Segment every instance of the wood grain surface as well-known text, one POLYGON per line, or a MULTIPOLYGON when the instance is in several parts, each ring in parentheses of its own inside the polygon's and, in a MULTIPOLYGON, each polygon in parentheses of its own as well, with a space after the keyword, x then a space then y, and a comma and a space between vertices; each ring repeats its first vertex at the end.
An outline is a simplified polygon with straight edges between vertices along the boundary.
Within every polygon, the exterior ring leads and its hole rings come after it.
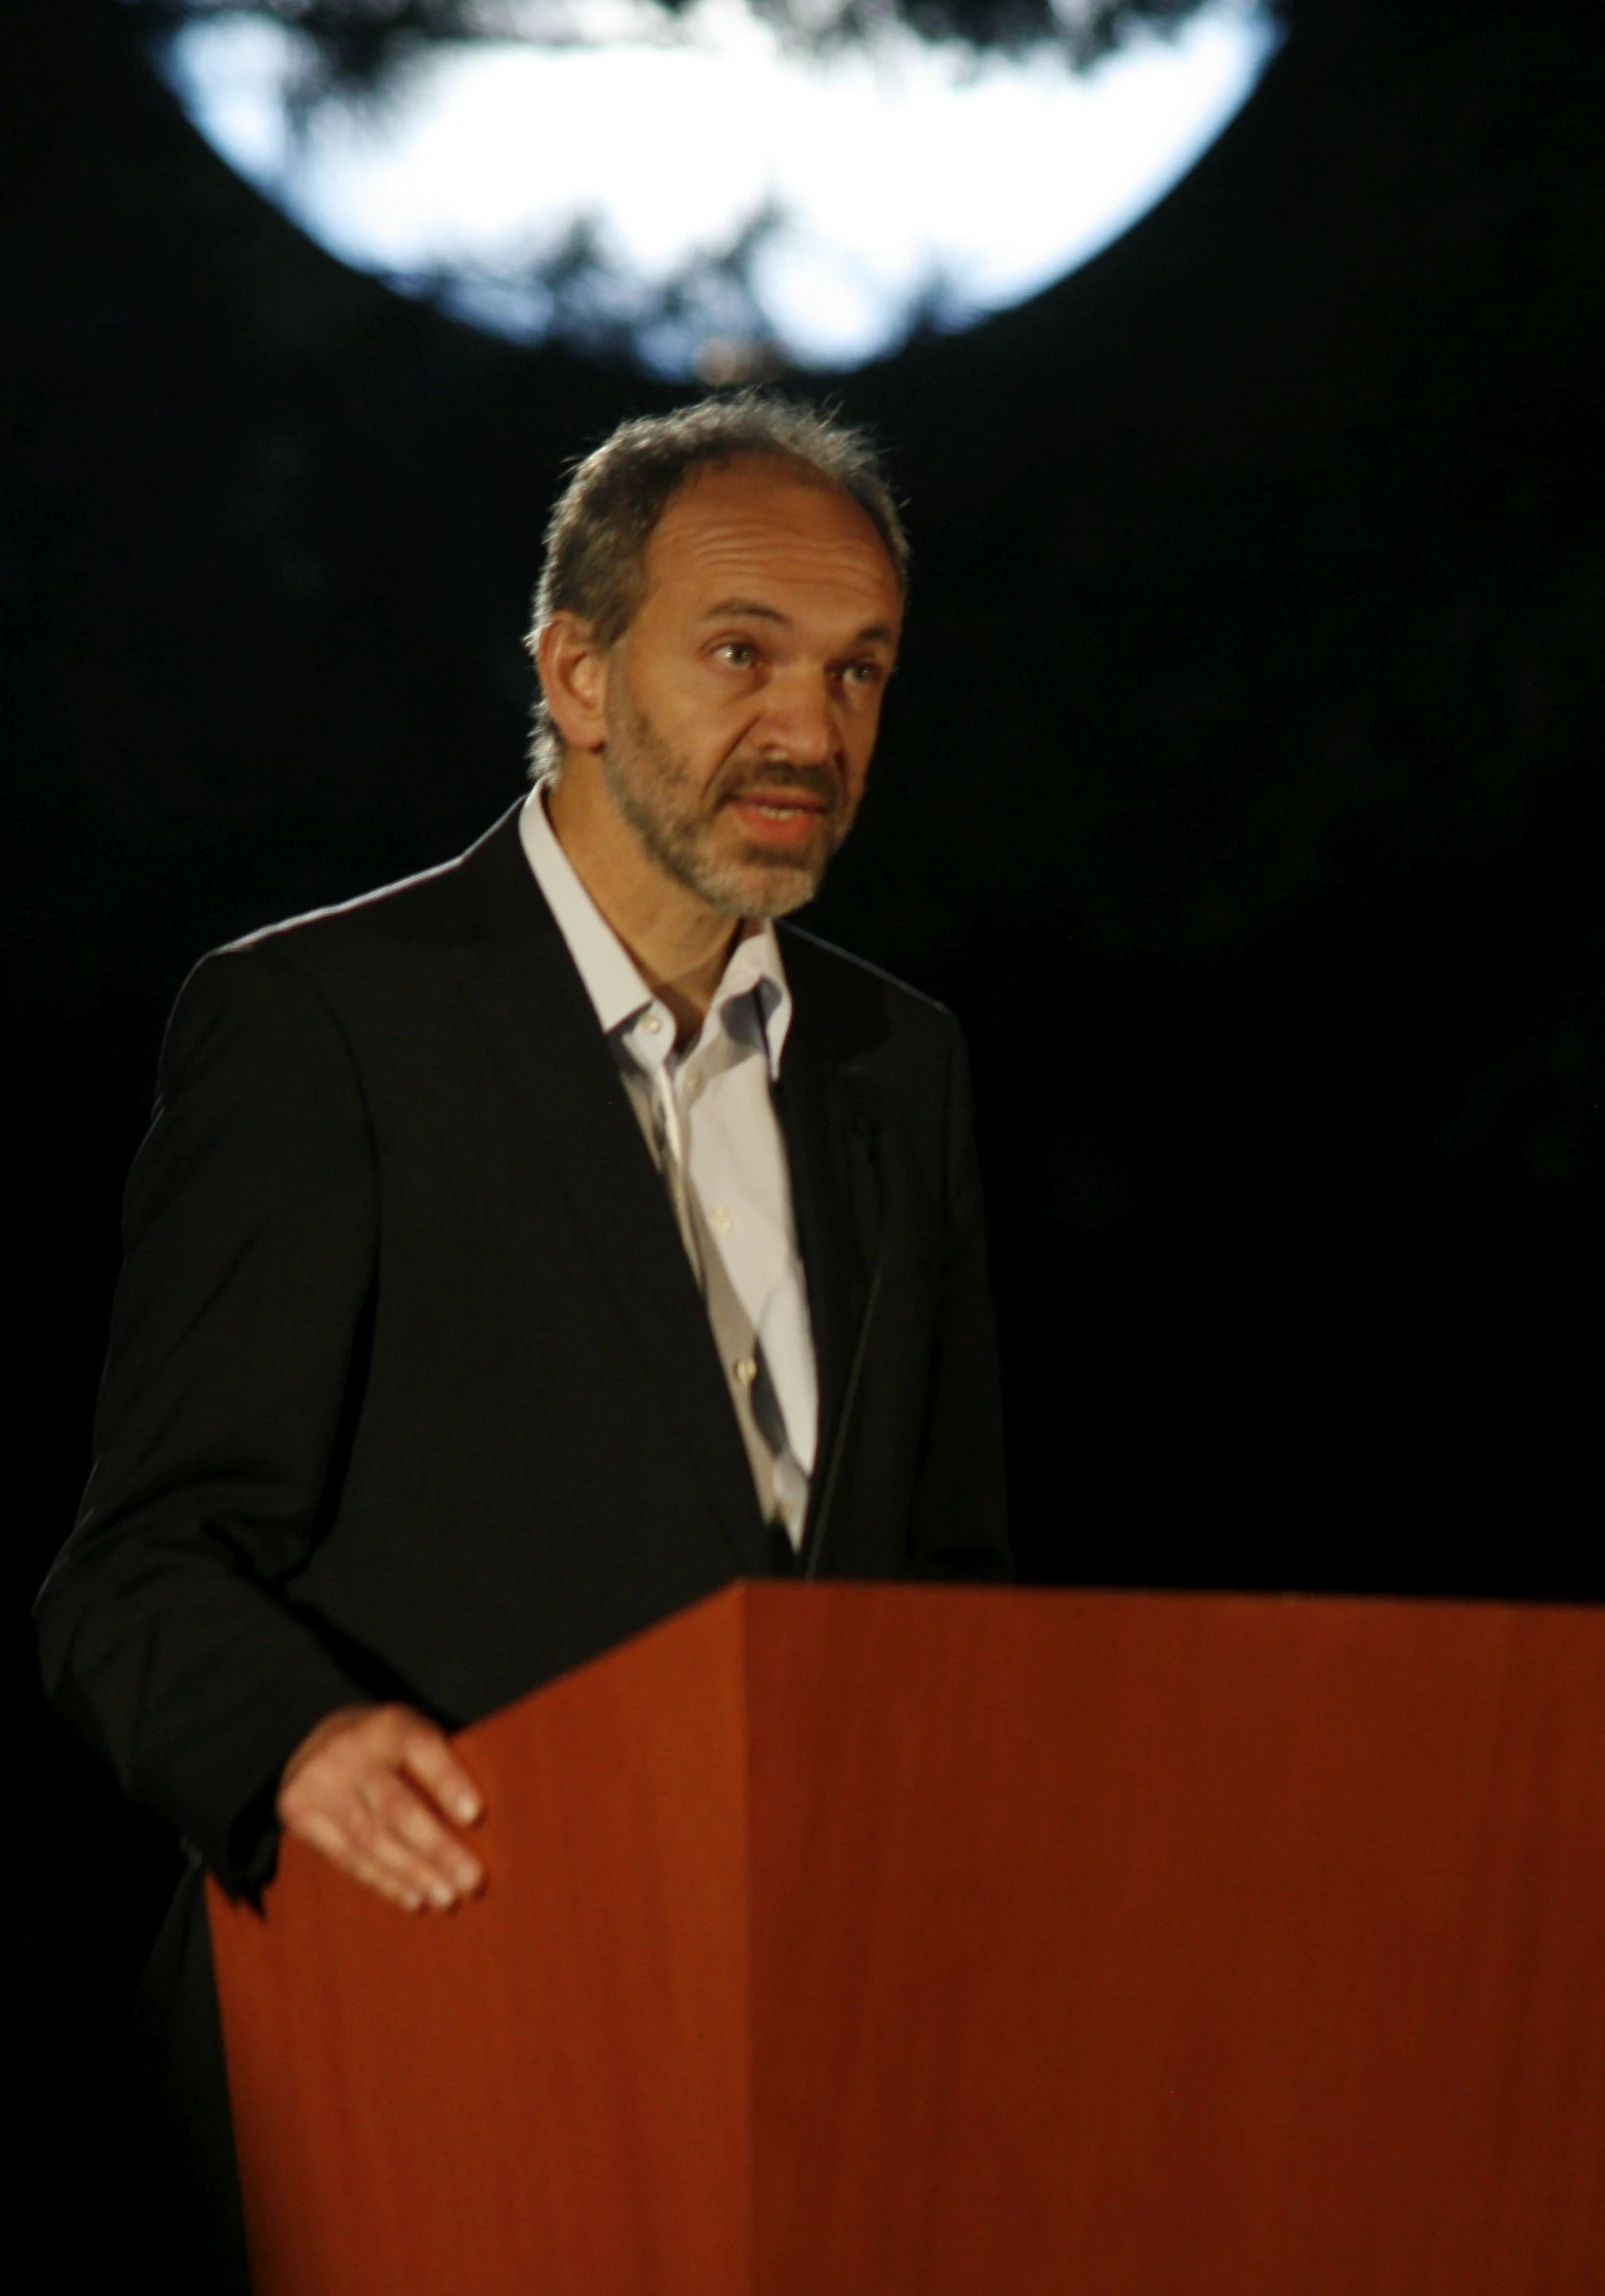
POLYGON ((459 1748, 488 1805, 474 1841, 489 1874, 485 1896, 451 1915, 401 1914, 290 1841, 261 1918, 211 1892, 211 1913, 255 2296, 525 2296, 651 2289, 665 2296, 731 2296, 750 2287, 747 1896, 739 1619, 709 1605, 460 1737, 459 1748))
POLYGON ((971 2296, 990 2288, 1050 2296, 1597 2296, 1605 2282, 1605 1618, 1596 1612, 1304 1599, 807 1590, 752 1590, 748 1656, 753 1826, 757 2285, 769 2296, 971 2296))
POLYGON ((1605 2278, 1605 1616, 1597 1611, 1337 1600, 755 1584, 713 1599, 463 1737, 491 1800, 488 1897, 451 1920, 403 1917, 292 1850, 263 1919, 212 1901, 259 2296, 725 2296, 1599 2296, 1605 2278))

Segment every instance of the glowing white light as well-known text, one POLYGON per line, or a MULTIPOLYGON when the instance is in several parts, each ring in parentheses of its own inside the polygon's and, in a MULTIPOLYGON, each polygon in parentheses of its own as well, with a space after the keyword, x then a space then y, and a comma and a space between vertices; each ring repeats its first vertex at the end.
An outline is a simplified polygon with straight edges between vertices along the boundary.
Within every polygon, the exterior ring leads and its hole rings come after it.
POLYGON ((848 368, 896 344, 921 310, 954 327, 1032 293, 1106 246, 1185 172, 1248 96, 1275 42, 1255 0, 1214 0, 1169 37, 1141 35, 1080 76, 1053 50, 1016 58, 923 42, 893 24, 868 43, 811 59, 792 54, 742 0, 700 0, 676 20, 618 0, 585 14, 583 39, 555 47, 492 39, 437 48, 401 72, 380 102, 320 101, 299 134, 292 125, 293 92, 309 66, 304 36, 277 22, 234 16, 191 25, 173 45, 167 68, 192 117, 217 150, 334 254, 524 338, 577 322, 555 306, 541 267, 585 232, 595 301, 653 365, 685 375, 721 331, 767 334, 798 365, 848 368), (740 281, 701 282, 678 318, 661 307, 670 285, 747 234, 752 244, 740 281))

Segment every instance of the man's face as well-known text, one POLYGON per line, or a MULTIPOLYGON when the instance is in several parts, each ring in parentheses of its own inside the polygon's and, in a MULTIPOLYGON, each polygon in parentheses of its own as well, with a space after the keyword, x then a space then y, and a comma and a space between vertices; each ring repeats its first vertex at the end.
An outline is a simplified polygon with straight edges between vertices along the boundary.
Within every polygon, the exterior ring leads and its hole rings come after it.
POLYGON ((782 915, 810 899, 859 809, 901 625, 901 601, 894 568, 872 521, 848 495, 801 479, 785 463, 752 458, 698 472, 670 502, 646 548, 644 598, 610 665, 603 765, 612 801, 659 865, 720 913, 751 917, 782 915))

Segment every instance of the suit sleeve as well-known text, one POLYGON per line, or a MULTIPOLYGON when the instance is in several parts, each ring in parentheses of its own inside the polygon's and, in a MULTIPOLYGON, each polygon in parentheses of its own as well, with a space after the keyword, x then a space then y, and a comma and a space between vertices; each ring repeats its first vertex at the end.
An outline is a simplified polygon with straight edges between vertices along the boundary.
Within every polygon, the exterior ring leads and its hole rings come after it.
POLYGON ((375 1175, 368 1119, 349 1050, 330 1010, 303 976, 272 954, 246 948, 206 959, 181 992, 164 1047, 156 1115, 128 1182, 124 1260, 97 1417, 92 1471, 78 1522, 40 1596, 36 1612, 46 1686, 59 1709, 108 1759, 127 1795, 171 1823, 231 1888, 252 1888, 268 1877, 275 1845, 270 1798, 286 1757, 320 1717, 364 1696, 281 1591, 316 1541, 342 1430, 375 1262, 375 1175))
POLYGON ((1007 1533, 1005 1454, 999 1368, 980 1171, 975 1143, 967 1056, 957 1024, 952 1025, 943 1117, 946 1186, 942 1275, 905 1574, 917 1578, 1007 1581, 1014 1574, 1007 1533))

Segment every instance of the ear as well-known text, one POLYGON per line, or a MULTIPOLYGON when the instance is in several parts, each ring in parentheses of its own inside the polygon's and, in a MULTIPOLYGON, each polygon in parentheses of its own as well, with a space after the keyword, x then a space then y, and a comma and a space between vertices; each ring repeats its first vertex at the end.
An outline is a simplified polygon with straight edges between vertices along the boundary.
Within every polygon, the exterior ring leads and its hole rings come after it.
POLYGON ((540 634, 535 650, 536 666, 548 710, 566 746, 578 751, 598 751, 607 739, 607 700, 610 662, 608 651, 595 640, 589 624, 565 609, 553 615, 540 634))

